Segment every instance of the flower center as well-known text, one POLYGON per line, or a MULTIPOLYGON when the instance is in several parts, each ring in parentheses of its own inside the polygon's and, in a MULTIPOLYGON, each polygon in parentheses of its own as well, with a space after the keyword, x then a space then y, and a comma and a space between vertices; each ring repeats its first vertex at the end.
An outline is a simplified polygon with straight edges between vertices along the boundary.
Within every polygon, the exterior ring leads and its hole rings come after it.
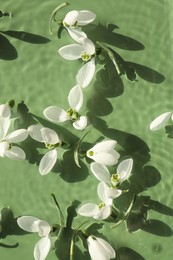
POLYGON ((112 174, 111 179, 112 188, 118 187, 116 186, 118 185, 120 180, 120 176, 117 174, 112 174))
POLYGON ((78 112, 73 109, 74 108, 69 108, 67 111, 67 115, 70 119, 75 120, 76 120, 80 117, 79 116, 78 112))
POLYGON ((75 27, 76 28, 78 26, 77 21, 72 25, 70 25, 63 21, 64 22, 62 22, 64 27, 69 27, 67 28, 75 27))
POLYGON ((105 208, 105 202, 104 204, 103 202, 98 205, 99 210, 103 208, 104 206, 105 208))
POLYGON ((82 52, 81 55, 82 60, 84 61, 88 61, 93 57, 85 52, 82 52))
POLYGON ((89 156, 93 156, 94 154, 94 152, 92 151, 90 151, 88 152, 89 156))
POLYGON ((52 149, 56 147, 59 147, 60 145, 60 143, 55 144, 51 144, 45 143, 45 147, 48 149, 52 149))

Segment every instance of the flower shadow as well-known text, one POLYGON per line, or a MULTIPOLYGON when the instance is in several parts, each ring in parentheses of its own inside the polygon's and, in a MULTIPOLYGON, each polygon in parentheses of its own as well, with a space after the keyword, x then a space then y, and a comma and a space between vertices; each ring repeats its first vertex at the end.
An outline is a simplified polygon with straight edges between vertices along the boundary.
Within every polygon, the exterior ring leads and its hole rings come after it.
POLYGON ((16 48, 14 47, 6 37, 1 34, 0 35, 0 59, 4 60, 8 60, 8 61, 16 59, 18 56, 16 48))

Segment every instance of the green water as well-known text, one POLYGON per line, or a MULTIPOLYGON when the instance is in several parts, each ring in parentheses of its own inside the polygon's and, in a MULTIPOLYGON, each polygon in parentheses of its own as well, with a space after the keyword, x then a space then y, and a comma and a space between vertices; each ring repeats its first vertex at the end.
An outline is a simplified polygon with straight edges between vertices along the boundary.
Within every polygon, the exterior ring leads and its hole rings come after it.
MULTIPOLYGON (((110 45, 127 63, 135 68, 138 75, 137 81, 133 82, 126 79, 124 75, 118 77, 112 73, 111 63, 107 64, 110 73, 101 70, 101 65, 97 66, 98 71, 90 87, 85 90, 85 105, 81 112, 87 111, 93 127, 85 139, 85 144, 92 144, 97 141, 99 137, 104 137, 117 140, 121 156, 131 156, 134 160, 134 167, 131 182, 133 188, 139 196, 136 205, 139 215, 131 214, 128 223, 128 228, 134 232, 129 232, 125 222, 112 230, 112 224, 107 224, 102 227, 93 228, 95 235, 103 235, 115 249, 119 260, 153 260, 160 259, 169 260, 172 256, 172 231, 173 201, 172 178, 173 166, 172 162, 173 140, 167 137, 163 129, 154 133, 149 130, 149 124, 158 115, 164 112, 172 110, 172 95, 173 75, 172 71, 173 45, 173 4, 171 0, 120 0, 109 0, 81 1, 70 1, 71 5, 67 10, 81 9, 87 9, 96 13, 95 29, 89 26, 86 30, 92 40, 104 41, 110 45), (112 24, 118 27, 114 31, 108 30, 108 24, 112 24), (147 223, 141 223, 147 213, 147 223)), ((63 60, 58 54, 57 50, 66 44, 73 42, 64 30, 62 34, 62 39, 58 39, 56 33, 50 37, 48 30, 48 20, 53 9, 62 2, 41 0, 34 0, 1 1, 0 9, 12 13, 12 18, 0 18, 0 90, 0 104, 14 98, 17 104, 24 101, 30 112, 39 117, 43 118, 42 111, 48 106, 53 105, 68 108, 67 97, 68 92, 75 84, 75 75, 81 64, 77 61, 72 62, 63 60)), ((33 248, 39 237, 35 234, 25 234, 15 227, 15 218, 22 215, 32 215, 52 223, 59 223, 58 213, 49 195, 54 192, 66 217, 66 209, 73 201, 86 202, 96 199, 96 188, 97 182, 89 172, 87 161, 81 164, 81 169, 74 164, 72 154, 67 152, 61 161, 63 155, 59 154, 57 166, 53 172, 43 177, 39 174, 37 165, 27 161, 17 162, 1 157, 0 164, 0 207, 10 207, 13 213, 10 217, 0 242, 0 260, 17 259, 33 260, 33 248), (9 249, 3 245, 12 245, 9 249)), ((47 258, 51 260, 57 259, 68 260, 67 250, 71 229, 63 237, 63 243, 57 242, 57 253, 52 249, 47 258)), ((66 136, 74 143, 84 134, 73 131, 73 136, 69 134, 70 126, 60 127, 42 121, 66 136)), ((73 229, 86 219, 82 217, 74 217, 72 224, 73 229)), ((89 254, 83 255, 77 253, 76 259, 89 259, 89 254)), ((29 143, 26 148, 30 158, 34 160, 34 155, 30 151, 29 143)), ((18 122, 18 125, 27 125, 27 120, 18 122)), ((78 245, 84 251, 83 245, 79 241, 78 245)))

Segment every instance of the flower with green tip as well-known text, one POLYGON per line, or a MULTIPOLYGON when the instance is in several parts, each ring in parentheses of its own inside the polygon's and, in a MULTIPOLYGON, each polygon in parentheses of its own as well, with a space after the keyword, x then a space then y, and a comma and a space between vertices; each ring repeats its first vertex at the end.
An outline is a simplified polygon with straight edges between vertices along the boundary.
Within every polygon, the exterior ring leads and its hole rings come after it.
POLYGON ((101 238, 91 235, 89 237, 88 235, 87 241, 89 253, 91 257, 92 260, 108 260, 112 259, 116 257, 116 253, 112 246, 105 240, 101 238))
POLYGON ((80 116, 79 114, 79 110, 81 109, 83 102, 83 93, 81 88, 79 85, 75 85, 70 91, 68 97, 68 101, 70 108, 66 111, 63 109, 57 106, 51 106, 46 108, 43 112, 44 116, 49 120, 52 122, 57 123, 61 123, 66 121, 71 120, 72 122, 73 127, 78 130, 83 130, 86 128, 87 124, 87 117, 85 116, 80 116))
POLYGON ((41 175, 45 175, 49 173, 53 168, 57 160, 58 155, 57 148, 62 145, 60 144, 62 143, 57 133, 53 130, 49 128, 44 127, 41 125, 32 125, 28 127, 28 132, 32 139, 33 139, 39 142, 44 143, 46 148, 48 148, 48 151, 42 158, 39 165, 39 171, 41 175))
POLYGON ((86 156, 91 159, 98 163, 105 165, 114 165, 117 163, 120 156, 120 154, 116 151, 114 150, 117 143, 115 140, 105 140, 98 143, 91 148, 86 152, 86 156))
POLYGON ((49 237, 49 235, 51 231, 51 227, 48 222, 39 219, 39 218, 31 216, 22 216, 17 219, 17 223, 21 229, 22 229, 28 232, 38 233, 38 234, 41 238, 36 244, 34 250, 34 259, 37 260, 45 260, 50 250, 51 246, 51 241, 49 237))

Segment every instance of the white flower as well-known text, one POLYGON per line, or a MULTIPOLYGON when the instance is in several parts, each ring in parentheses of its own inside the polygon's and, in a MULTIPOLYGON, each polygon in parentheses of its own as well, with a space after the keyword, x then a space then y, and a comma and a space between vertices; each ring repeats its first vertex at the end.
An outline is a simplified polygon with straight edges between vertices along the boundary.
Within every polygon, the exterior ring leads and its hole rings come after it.
POLYGON ((113 165, 117 163, 120 156, 118 152, 114 150, 115 147, 117 143, 115 140, 106 140, 98 143, 86 152, 86 156, 94 160, 94 161, 104 165, 113 165))
POLYGON ((10 107, 8 104, 1 104, 0 107, 0 117, 6 117, 4 118, 9 117, 11 116, 11 112, 10 107))
POLYGON ((68 12, 62 22, 64 27, 66 28, 70 35, 75 41, 80 42, 82 38, 87 38, 87 35, 83 32, 81 31, 81 27, 90 23, 94 20, 96 16, 93 12, 86 10, 76 11, 78 10, 74 10, 69 12, 68 12))
POLYGON ((79 208, 77 212, 81 215, 87 217, 93 217, 94 219, 98 219, 103 220, 109 217, 111 213, 112 199, 108 197, 105 193, 102 181, 101 183, 100 182, 97 188, 97 192, 99 197, 102 202, 98 205, 93 203, 88 203, 83 205, 79 208))
POLYGON ((92 260, 108 260, 116 257, 116 255, 115 251, 112 247, 108 242, 101 238, 100 238, 90 235, 87 239, 89 253, 91 257, 92 260))
POLYGON ((68 120, 70 120, 73 122, 72 124, 75 129, 80 130, 84 130, 87 125, 87 117, 85 116, 81 116, 79 115, 79 111, 83 103, 83 94, 82 90, 79 85, 77 85, 73 87, 69 93, 68 97, 68 101, 70 108, 66 111, 63 109, 57 106, 51 106, 46 108, 43 112, 44 116, 49 120, 55 123, 64 122, 68 120))
POLYGON ((49 236, 51 229, 51 227, 48 222, 41 220, 38 218, 31 216, 23 216, 17 219, 17 221, 19 227, 28 232, 37 232, 38 234, 41 238, 36 244, 34 250, 34 259, 37 260, 45 260, 50 250, 51 244, 51 242, 49 236))
POLYGON ((116 174, 112 174, 112 177, 110 174, 106 166, 100 164, 96 162, 91 163, 91 170, 95 177, 102 182, 102 187, 103 192, 107 197, 112 199, 116 198, 122 194, 122 191, 119 189, 118 188, 121 183, 126 180, 130 177, 133 165, 133 160, 131 159, 127 159, 125 160, 124 160, 118 165, 116 174))
POLYGON ((39 171, 41 175, 45 175, 49 173, 51 171, 55 164, 57 160, 57 151, 56 147, 61 145, 61 141, 59 138, 58 134, 53 130, 49 128, 44 127, 40 125, 32 125, 28 127, 28 132, 31 137, 35 140, 39 142, 45 143, 46 148, 50 149, 49 150, 42 158, 39 165, 39 171))
MULTIPOLYGON (((27 130, 25 129, 19 129, 8 134, 7 135, 10 125, 10 121, 11 123, 9 116, 5 117, 0 117, 0 156, 3 157, 8 157, 15 160, 25 159, 26 156, 24 151, 19 147, 18 146, 14 146, 13 143, 16 143, 24 141, 27 138, 28 134, 27 130)), ((7 112, 7 114, 5 113, 7 116, 8 114, 7 112)))
POLYGON ((163 128, 168 122, 170 118, 173 122, 173 112, 166 112, 160 115, 152 121, 150 125, 150 129, 151 131, 155 131, 160 129, 163 128))
POLYGON ((87 38, 81 40, 81 44, 73 44, 67 45, 59 49, 59 53, 64 59, 71 60, 76 60, 81 58, 82 60, 86 62, 80 69, 77 74, 76 77, 77 82, 79 86, 84 88, 88 86, 94 75, 95 71, 95 46, 92 41, 87 38))

